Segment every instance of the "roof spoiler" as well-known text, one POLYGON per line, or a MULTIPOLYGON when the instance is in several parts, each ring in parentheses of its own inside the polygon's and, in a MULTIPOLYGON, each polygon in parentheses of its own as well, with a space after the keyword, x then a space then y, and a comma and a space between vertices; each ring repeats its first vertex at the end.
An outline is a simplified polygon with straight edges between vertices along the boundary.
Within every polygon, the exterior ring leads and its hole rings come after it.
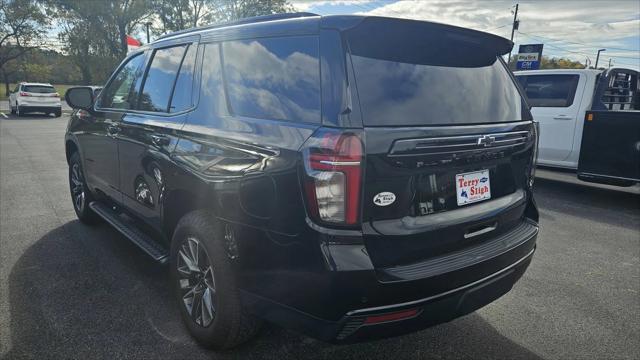
POLYGON ((492 65, 499 56, 509 53, 513 46, 512 42, 506 39, 495 35, 459 27, 430 22, 378 17, 366 17, 358 23, 343 31, 349 43, 350 52, 355 55, 389 61, 437 66, 474 67, 482 67, 492 65))
POLYGON ((417 41, 426 41, 430 38, 433 40, 442 40, 447 39, 453 41, 472 44, 486 48, 491 48, 496 55, 506 55, 512 50, 514 43, 507 39, 490 33, 434 22, 407 19, 372 16, 344 15, 346 16, 335 16, 323 17, 321 26, 324 28, 331 28, 347 32, 354 32, 369 33, 372 38, 376 38, 373 34, 385 34, 386 32, 395 30, 402 33, 402 35, 413 38, 417 41))

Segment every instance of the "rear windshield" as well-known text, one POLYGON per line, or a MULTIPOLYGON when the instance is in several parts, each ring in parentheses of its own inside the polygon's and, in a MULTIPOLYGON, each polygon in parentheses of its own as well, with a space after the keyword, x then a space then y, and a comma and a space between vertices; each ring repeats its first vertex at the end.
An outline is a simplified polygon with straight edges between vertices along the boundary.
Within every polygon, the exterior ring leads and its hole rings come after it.
POLYGON ((43 93, 47 94, 48 93, 55 93, 55 89, 53 87, 47 86, 28 85, 24 85, 22 91, 32 93, 43 93))
POLYGON ((525 92, 530 106, 535 107, 568 107, 572 105, 575 95, 579 79, 579 75, 518 75, 517 78, 525 92))
POLYGON ((372 126, 401 126, 508 122, 522 120, 524 103, 516 85, 505 66, 491 46, 475 38, 470 40, 456 34, 417 34, 407 31, 387 29, 373 34, 369 31, 353 32, 347 36, 365 125, 372 126))

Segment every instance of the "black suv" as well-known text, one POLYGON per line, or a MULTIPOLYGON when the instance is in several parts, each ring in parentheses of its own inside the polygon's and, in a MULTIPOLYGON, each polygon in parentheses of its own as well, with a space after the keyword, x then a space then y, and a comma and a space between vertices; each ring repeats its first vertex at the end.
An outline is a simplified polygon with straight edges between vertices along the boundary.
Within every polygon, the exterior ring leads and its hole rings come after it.
POLYGON ((65 139, 72 199, 79 219, 87 224, 103 218, 156 260, 171 263, 171 282, 187 328, 202 344, 219 349, 232 347, 252 337, 263 319, 326 341, 351 342, 400 334, 445 322, 478 309, 508 292, 529 265, 536 246, 538 213, 531 193, 538 133, 523 96, 500 56, 509 52, 513 43, 494 35, 437 23, 364 16, 327 16, 301 13, 262 17, 167 35, 127 56, 94 101, 90 87, 69 89, 66 99, 78 111, 71 117, 65 139))

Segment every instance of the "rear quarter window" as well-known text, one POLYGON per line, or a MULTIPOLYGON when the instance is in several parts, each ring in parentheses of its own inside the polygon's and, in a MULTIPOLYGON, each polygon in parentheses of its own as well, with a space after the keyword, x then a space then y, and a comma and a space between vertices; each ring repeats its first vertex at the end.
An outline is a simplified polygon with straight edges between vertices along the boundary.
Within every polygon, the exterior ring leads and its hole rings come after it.
POLYGON ((574 75, 569 74, 565 75, 519 75, 516 77, 526 94, 530 107, 568 107, 572 105, 574 100, 575 95, 579 79, 579 75, 574 75))
POLYGON ((232 112, 236 115, 264 119, 284 120, 297 122, 320 123, 320 85, 319 44, 317 36, 293 36, 291 37, 267 38, 223 42, 222 49, 224 62, 223 66, 227 84, 227 95, 232 112))

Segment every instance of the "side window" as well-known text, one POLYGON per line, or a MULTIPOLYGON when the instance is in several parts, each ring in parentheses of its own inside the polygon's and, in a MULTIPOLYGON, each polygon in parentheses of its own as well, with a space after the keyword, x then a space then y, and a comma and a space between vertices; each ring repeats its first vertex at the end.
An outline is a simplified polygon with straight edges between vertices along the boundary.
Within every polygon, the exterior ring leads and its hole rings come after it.
MULTIPOLYGON (((216 43, 210 43, 204 45, 202 68, 202 73, 199 108, 204 114, 223 115, 227 114, 223 84, 220 56, 220 45, 216 43)), ((201 116, 190 118, 191 124, 202 125, 211 125, 211 121, 214 121, 212 117, 201 116)))
POLYGON ((229 102, 234 113, 238 115, 256 118, 315 123, 320 122, 320 86, 319 45, 317 36, 296 36, 292 37, 268 38, 225 42, 222 47, 229 102))
POLYGON ((134 86, 135 80, 143 74, 145 57, 142 53, 129 59, 125 65, 121 67, 119 71, 108 86, 104 90, 99 102, 98 107, 104 108, 127 109, 131 109, 134 101, 132 101, 132 93, 135 93, 134 86))
POLYGON ((16 86, 13 92, 15 93, 19 92, 20 85, 16 85, 16 86))
POLYGON ((167 112, 172 91, 183 57, 186 47, 186 45, 172 47, 155 50, 152 58, 150 67, 146 76, 140 96, 138 109, 144 111, 167 112))
POLYGON ((196 46, 188 46, 186 54, 182 62, 173 92, 173 96, 169 108, 169 112, 179 112, 190 108, 192 104, 192 100, 193 78, 197 48, 196 46))
POLYGON ((517 78, 525 92, 530 106, 535 107, 570 107, 573 103, 579 79, 579 75, 519 75, 517 78))

